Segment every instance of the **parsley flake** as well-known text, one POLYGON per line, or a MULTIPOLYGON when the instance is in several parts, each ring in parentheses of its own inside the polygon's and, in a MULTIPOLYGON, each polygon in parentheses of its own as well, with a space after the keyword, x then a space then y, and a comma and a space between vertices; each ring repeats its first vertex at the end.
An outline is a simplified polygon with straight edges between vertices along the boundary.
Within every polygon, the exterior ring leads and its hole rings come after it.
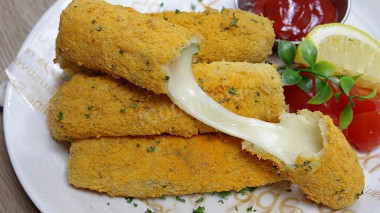
POLYGON ((61 111, 59 111, 59 115, 58 113, 57 117, 58 123, 59 121, 60 123, 63 118, 63 112, 61 111))
POLYGON ((239 19, 235 17, 235 13, 233 13, 233 17, 234 19, 231 23, 230 21, 230 25, 238 28, 238 27, 237 23, 239 19))
POLYGON ((131 203, 133 200, 133 198, 131 197, 125 197, 125 201, 126 199, 127 203, 131 203))
POLYGON ((198 206, 198 208, 194 210, 194 208, 192 213, 204 213, 205 209, 206 208, 202 206, 198 206))
POLYGON ((224 204, 224 201, 222 200, 218 200, 219 203, 224 204))
POLYGON ((148 208, 147 209, 145 212, 146 213, 154 213, 156 212, 152 211, 148 208))
POLYGON ((160 5, 160 7, 163 7, 164 6, 164 2, 161 2, 160 5))
POLYGON ((88 118, 90 117, 90 114, 85 114, 85 117, 88 118))
POLYGON ((145 150, 147 151, 145 152, 150 153, 155 151, 155 147, 153 146, 151 146, 145 150))
POLYGON ((219 197, 224 198, 222 199, 227 199, 228 196, 232 194, 231 193, 230 191, 223 191, 219 193, 219 197))
POLYGON ((186 202, 186 200, 178 196, 176 196, 176 200, 181 202, 184 203, 186 202))
POLYGON ((88 110, 91 110, 95 107, 91 105, 91 106, 88 107, 88 110))
POLYGON ((136 109, 137 106, 136 103, 133 103, 129 104, 129 108, 130 107, 134 109, 136 109))
POLYGON ((235 207, 234 207, 237 212, 238 210, 238 208, 235 204, 235 207))
POLYGON ((159 199, 164 200, 166 200, 166 197, 165 196, 161 196, 160 198, 159 196, 159 199))
POLYGON ((135 202, 133 203, 134 207, 137 207, 139 205, 135 203, 135 202))
POLYGON ((120 109, 120 113, 125 114, 126 113, 126 109, 120 109))
POLYGON ((247 211, 252 211, 253 207, 249 207, 248 209, 247 207, 247 211))
POLYGON ((175 9, 175 13, 178 14, 182 12, 178 9, 175 9))
POLYGON ((230 94, 232 95, 236 95, 236 90, 232 85, 229 91, 230 94))
POLYGON ((168 82, 170 80, 170 76, 165 76, 164 79, 164 81, 168 82))
POLYGON ((194 202, 198 203, 203 202, 204 201, 204 197, 201 197, 194 202))

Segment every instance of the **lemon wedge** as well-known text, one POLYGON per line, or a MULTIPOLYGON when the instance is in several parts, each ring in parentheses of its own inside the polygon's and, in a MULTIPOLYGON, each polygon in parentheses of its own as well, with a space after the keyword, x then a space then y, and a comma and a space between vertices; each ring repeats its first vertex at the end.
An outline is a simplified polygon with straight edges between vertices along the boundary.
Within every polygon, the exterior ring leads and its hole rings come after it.
MULTIPOLYGON (((332 24, 319 25, 307 34, 306 38, 314 43, 318 50, 317 61, 325 60, 336 66, 335 74, 340 74, 353 76, 358 75, 363 75, 354 83, 359 86, 367 88, 380 90, 380 43, 364 32, 352 26, 339 23, 330 23, 332 24)), ((296 53, 295 62, 302 64, 307 64, 302 58, 298 46, 296 53)))

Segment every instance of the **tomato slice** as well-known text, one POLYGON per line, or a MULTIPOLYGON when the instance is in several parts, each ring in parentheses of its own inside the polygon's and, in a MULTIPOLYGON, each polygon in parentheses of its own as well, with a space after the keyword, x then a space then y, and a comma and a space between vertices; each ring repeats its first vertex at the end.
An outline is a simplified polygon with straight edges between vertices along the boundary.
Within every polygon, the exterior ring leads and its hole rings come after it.
MULTIPOLYGON (((354 116, 352 122, 347 129, 343 130, 342 131, 348 142, 360 151, 369 151, 380 145, 380 94, 377 94, 375 97, 370 99, 361 101, 354 99, 355 104, 353 107, 354 116)), ((308 109, 311 111, 319 111, 326 115, 329 115, 333 120, 335 125, 339 126, 339 117, 348 101, 347 95, 342 94, 338 103, 332 98, 324 104, 318 105, 307 104, 307 101, 311 99, 314 95, 315 91, 308 93, 303 91, 294 85, 295 86, 284 86, 284 90, 285 100, 289 107, 290 112, 295 112, 301 109, 308 109)), ((354 86, 351 91, 351 95, 356 95, 365 96, 371 93, 371 90, 361 88, 354 86)))
MULTIPOLYGON (((376 96, 370 99, 360 101, 355 98, 354 99, 355 105, 351 108, 353 108, 353 113, 355 114, 364 113, 362 112, 380 111, 380 95, 379 92, 376 96)), ((371 93, 372 92, 371 90, 354 86, 351 90, 350 94, 353 95, 365 96, 371 93)), ((339 102, 342 108, 347 104, 348 100, 347 96, 343 94, 340 99, 339 102)))
POLYGON ((380 111, 373 111, 371 112, 366 112, 354 115, 353 121, 349 126, 347 130, 348 139, 358 150, 363 151, 369 151, 373 149, 380 144, 380 111))

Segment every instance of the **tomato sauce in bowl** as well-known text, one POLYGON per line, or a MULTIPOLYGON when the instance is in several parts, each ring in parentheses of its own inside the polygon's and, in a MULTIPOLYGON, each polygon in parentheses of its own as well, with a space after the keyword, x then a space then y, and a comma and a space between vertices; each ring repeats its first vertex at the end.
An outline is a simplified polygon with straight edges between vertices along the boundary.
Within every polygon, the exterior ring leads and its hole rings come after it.
POLYGON ((237 2, 240 9, 249 11, 267 17, 274 22, 274 28, 277 39, 292 41, 301 41, 303 37, 317 25, 334 22, 343 22, 347 16, 350 4, 348 0, 271 0, 238 0, 237 2))

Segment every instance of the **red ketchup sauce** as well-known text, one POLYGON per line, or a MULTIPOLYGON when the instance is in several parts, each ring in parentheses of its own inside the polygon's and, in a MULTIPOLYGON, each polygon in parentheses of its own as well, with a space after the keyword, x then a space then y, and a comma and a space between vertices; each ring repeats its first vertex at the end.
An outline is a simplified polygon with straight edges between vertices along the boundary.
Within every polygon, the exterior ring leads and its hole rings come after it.
POLYGON ((321 24, 330 23, 336 21, 336 10, 334 4, 329 0, 239 0, 239 9, 250 11, 258 15, 262 14, 274 22, 273 26, 276 34, 276 38, 279 39, 293 41, 299 41, 310 31, 317 25, 321 24))

